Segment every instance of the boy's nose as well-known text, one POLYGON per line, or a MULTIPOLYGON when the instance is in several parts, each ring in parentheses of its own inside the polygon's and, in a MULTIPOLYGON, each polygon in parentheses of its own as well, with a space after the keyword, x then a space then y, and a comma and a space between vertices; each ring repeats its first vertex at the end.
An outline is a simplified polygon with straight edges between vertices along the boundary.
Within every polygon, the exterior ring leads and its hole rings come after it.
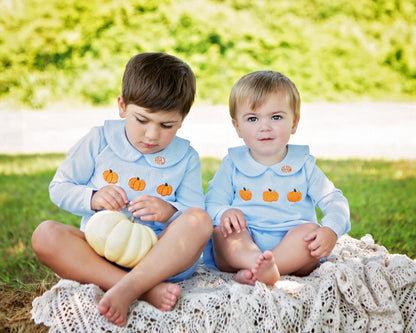
POLYGON ((150 126, 146 129, 146 133, 145 134, 148 139, 155 140, 158 138, 159 134, 158 129, 154 126, 150 126))
POLYGON ((261 121, 260 124, 260 130, 263 131, 268 131, 272 128, 271 127, 268 121, 261 121))

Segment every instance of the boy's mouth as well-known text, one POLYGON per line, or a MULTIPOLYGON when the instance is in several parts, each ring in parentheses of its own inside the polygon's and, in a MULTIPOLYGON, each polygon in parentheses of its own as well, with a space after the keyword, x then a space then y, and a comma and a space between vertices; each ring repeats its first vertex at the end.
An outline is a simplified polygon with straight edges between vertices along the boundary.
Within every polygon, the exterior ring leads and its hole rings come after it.
POLYGON ((156 144, 144 143, 143 144, 144 147, 149 149, 154 148, 157 146, 156 144))

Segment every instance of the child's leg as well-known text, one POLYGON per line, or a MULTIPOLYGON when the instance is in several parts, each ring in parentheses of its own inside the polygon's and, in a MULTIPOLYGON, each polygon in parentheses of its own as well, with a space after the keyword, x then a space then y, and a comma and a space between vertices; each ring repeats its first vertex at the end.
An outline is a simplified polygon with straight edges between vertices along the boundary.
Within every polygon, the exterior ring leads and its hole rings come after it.
POLYGON ((320 226, 313 223, 305 223, 297 226, 288 231, 288 232, 282 240, 272 251, 274 255, 280 274, 284 275, 287 274, 294 274, 300 276, 304 276, 309 274, 319 265, 319 259, 311 256, 308 247, 308 243, 303 240, 306 235, 320 226))
MULTIPOLYGON (((63 278, 70 279, 83 283, 92 283, 98 285, 104 290, 108 290, 118 283, 127 272, 119 268, 98 255, 87 243, 83 232, 74 227, 63 224, 53 221, 47 221, 40 224, 34 232, 32 236, 32 246, 35 253, 42 263, 63 278)), ((155 283, 152 289, 150 288, 138 298, 148 302, 161 310, 165 311, 169 310, 174 306, 177 297, 180 293, 180 289, 178 285, 171 283, 155 283)), ((208 216, 208 223, 209 228, 213 225, 208 216)), ((209 238, 209 232, 207 238, 209 238)))
MULTIPOLYGON (((147 293, 151 289, 167 279, 191 267, 199 258, 212 232, 212 221, 208 214, 201 209, 195 208, 191 208, 184 212, 166 228, 159 240, 152 249, 134 269, 127 274, 112 288, 106 292, 99 304, 99 309, 102 314, 105 314, 108 319, 119 326, 125 325, 130 304, 136 299, 147 293)), ((170 298, 179 295, 178 290, 173 290, 170 287, 170 298)))
POLYGON ((253 240, 247 229, 239 233, 233 233, 225 238, 218 227, 213 231, 213 245, 215 261, 218 268, 223 271, 230 272, 237 272, 234 280, 241 283, 253 285, 257 279, 258 280, 269 285, 273 285, 279 279, 280 275, 275 262, 273 253, 269 251, 262 252, 253 240))
POLYGON ((45 221, 37 227, 32 236, 32 246, 35 253, 42 263, 48 267, 62 278, 75 280, 81 283, 92 283, 97 285, 106 290, 110 288, 126 274, 126 272, 112 264, 100 256, 90 247, 85 238, 84 233, 74 227, 53 221, 45 221))

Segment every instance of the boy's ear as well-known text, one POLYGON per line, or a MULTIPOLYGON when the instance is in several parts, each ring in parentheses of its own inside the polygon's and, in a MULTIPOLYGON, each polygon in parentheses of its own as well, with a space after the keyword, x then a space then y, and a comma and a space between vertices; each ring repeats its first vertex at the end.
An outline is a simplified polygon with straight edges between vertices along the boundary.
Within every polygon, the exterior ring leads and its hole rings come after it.
POLYGON ((292 130, 291 129, 291 134, 295 134, 296 133, 299 122, 299 119, 297 119, 293 121, 292 130))
POLYGON ((123 98, 120 94, 117 99, 118 107, 119 111, 119 115, 121 118, 125 118, 126 116, 126 106, 124 102, 123 98))
POLYGON ((237 121, 234 119, 232 119, 232 123, 239 137, 242 138, 240 132, 239 126, 237 121))

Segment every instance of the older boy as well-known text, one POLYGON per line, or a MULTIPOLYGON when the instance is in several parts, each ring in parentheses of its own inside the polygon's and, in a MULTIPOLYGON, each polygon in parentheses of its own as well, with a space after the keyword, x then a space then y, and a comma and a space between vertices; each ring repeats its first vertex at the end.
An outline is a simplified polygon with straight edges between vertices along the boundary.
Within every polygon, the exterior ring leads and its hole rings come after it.
POLYGON ((85 283, 94 283, 107 291, 99 303, 98 308, 110 321, 120 326, 125 326, 130 305, 134 299, 143 299, 163 311, 171 310, 180 294, 180 288, 175 282, 188 278, 193 274, 198 259, 212 232, 212 221, 204 210, 204 200, 201 181, 200 163, 198 155, 187 140, 176 137, 177 132, 190 109, 195 97, 195 76, 187 64, 173 56, 161 53, 142 53, 133 57, 127 64, 122 83, 122 93, 118 98, 119 114, 122 120, 105 121, 104 126, 94 128, 70 150, 65 160, 59 168, 50 185, 50 199, 60 207, 82 217, 81 230, 53 221, 46 221, 39 225, 32 235, 32 246, 39 259, 61 277, 85 283), (143 260, 129 272, 100 257, 87 243, 83 231, 89 218, 98 210, 127 210, 131 212, 138 222, 150 226, 160 239, 143 260), (129 186, 129 179, 139 176, 147 185, 139 192, 129 186), (167 195, 158 193, 157 186, 169 183, 173 191, 167 195), (117 181, 107 179, 108 171, 117 175, 117 181))

